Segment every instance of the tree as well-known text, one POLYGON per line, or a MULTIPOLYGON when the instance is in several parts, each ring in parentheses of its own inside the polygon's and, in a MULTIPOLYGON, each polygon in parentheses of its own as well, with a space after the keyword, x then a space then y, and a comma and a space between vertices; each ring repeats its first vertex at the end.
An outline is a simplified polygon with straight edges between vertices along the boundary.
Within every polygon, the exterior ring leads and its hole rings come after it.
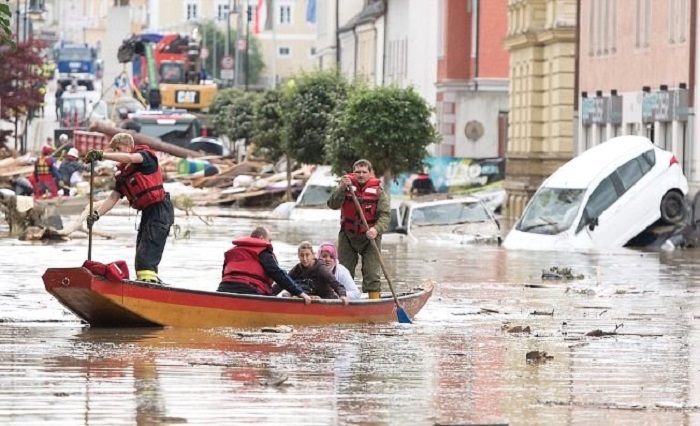
POLYGON ((10 9, 9 0, 5 0, 5 2, 0 4, 0 46, 4 45, 9 44, 13 46, 15 45, 12 35, 11 26, 10 22, 11 22, 12 13, 10 9))
POLYGON ((286 143, 284 126, 282 116, 281 107, 282 91, 279 89, 271 89, 263 92, 253 104, 253 110, 254 114, 252 130, 252 141, 255 146, 254 153, 261 156, 267 160, 273 162, 277 161, 284 156, 286 143))
POLYGON ((225 133, 231 141, 242 139, 247 141, 251 139, 253 132, 254 110, 254 104, 258 96, 257 92, 242 92, 240 96, 234 99, 232 103, 226 106, 215 122, 223 123, 219 127, 223 128, 225 133))
MULTIPOLYGON (((200 24, 199 31, 203 39, 203 46, 209 51, 209 57, 203 61, 203 65, 209 75, 216 78, 220 78, 220 69, 221 59, 224 55, 226 50, 226 35, 225 31, 221 31, 213 21, 209 21, 200 24)), ((250 39, 249 54, 250 65, 249 69, 250 75, 249 84, 255 84, 259 81, 262 71, 265 67, 259 42, 252 34, 250 39)), ((246 68, 245 64, 246 58, 245 52, 241 51, 239 55, 240 64, 241 68, 239 86, 244 82, 246 68)), ((232 29, 229 35, 229 54, 235 57, 235 49, 236 31, 232 29)))
POLYGON ((313 164, 324 164, 326 160, 326 136, 335 108, 346 99, 350 86, 346 79, 333 72, 316 72, 302 75, 293 79, 293 83, 288 85, 288 95, 283 98, 283 108, 284 120, 289 136, 288 154, 294 159, 302 163, 313 164))
MULTIPOLYGON (((368 159, 373 164, 376 174, 384 177, 386 181, 401 173, 422 170, 423 161, 427 154, 426 147, 430 144, 438 141, 438 135, 431 121, 431 109, 424 99, 410 87, 405 89, 392 86, 354 91, 348 101, 342 121, 342 130, 347 140, 359 157, 368 159)), ((347 166, 343 164, 334 164, 335 168, 347 166)))
POLYGON ((39 107, 44 100, 44 96, 39 89, 46 86, 48 79, 40 72, 43 61, 41 50, 45 47, 43 43, 33 38, 28 41, 19 43, 15 49, 5 46, 0 46, 0 107, 0 118, 6 119, 11 117, 15 118, 19 115, 25 115, 28 111, 39 107))

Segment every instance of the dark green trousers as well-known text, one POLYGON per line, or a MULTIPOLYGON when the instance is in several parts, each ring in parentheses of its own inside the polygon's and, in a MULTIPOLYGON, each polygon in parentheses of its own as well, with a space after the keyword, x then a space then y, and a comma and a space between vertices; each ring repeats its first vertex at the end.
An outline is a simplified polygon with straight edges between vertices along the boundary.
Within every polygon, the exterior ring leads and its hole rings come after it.
MULTIPOLYGON (((354 278, 359 257, 362 258, 361 270, 362 274, 362 292, 377 292, 381 291, 381 266, 378 253, 364 234, 359 235, 352 233, 348 233, 342 230, 339 232, 338 245, 338 259, 340 263, 348 269, 354 278)), ((378 236, 375 240, 379 249, 381 249, 381 236, 378 236)))

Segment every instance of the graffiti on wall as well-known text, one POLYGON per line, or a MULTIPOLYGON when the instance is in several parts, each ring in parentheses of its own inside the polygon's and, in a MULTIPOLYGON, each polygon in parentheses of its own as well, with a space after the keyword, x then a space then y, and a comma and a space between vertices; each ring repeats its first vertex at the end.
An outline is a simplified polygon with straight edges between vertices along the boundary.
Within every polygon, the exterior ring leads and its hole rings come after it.
MULTIPOLYGON (((438 193, 466 193, 503 185, 505 177, 505 160, 501 158, 487 159, 478 159, 447 157, 429 157, 424 160, 425 169, 432 181, 438 193)), ((408 197, 413 180, 417 177, 417 174, 400 174, 392 184, 389 190, 392 197, 408 197)))

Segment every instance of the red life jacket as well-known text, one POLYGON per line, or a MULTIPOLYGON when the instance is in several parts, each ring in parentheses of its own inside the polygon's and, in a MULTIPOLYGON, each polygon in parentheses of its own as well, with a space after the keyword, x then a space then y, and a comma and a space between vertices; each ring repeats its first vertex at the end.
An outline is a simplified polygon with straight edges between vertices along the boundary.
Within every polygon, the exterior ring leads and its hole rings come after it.
POLYGON ((271 295, 271 287, 273 280, 268 276, 259 260, 260 253, 265 250, 273 251, 272 244, 260 239, 250 237, 246 237, 233 241, 234 247, 226 252, 222 276, 222 282, 231 282, 245 284, 253 288, 260 294, 271 295))
MULTIPOLYGON (((353 186, 355 194, 362 208, 366 221, 370 227, 376 223, 379 197, 381 182, 378 178, 371 178, 361 189, 354 174, 349 175, 353 186)), ((343 231, 359 234, 363 234, 368 230, 364 226, 353 201, 352 196, 348 191, 345 195, 345 200, 341 208, 341 227, 343 231)))
MULTIPOLYGON (((118 164, 118 174, 116 178, 116 187, 117 191, 127 198, 131 207, 138 210, 142 210, 151 205, 162 201, 166 198, 166 193, 163 187, 163 178, 159 165, 154 173, 146 175, 141 173, 137 164, 125 163, 118 164)), ((155 159, 155 152, 145 145, 137 145, 132 149, 131 153, 138 151, 145 151, 155 159)))

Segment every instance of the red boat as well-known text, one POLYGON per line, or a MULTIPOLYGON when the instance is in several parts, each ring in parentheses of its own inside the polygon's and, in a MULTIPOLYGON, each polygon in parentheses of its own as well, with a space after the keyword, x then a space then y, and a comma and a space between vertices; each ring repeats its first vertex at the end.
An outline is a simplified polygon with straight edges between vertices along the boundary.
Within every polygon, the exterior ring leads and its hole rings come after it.
MULTIPOLYGON (((302 299, 246 295, 202 291, 164 286, 135 281, 114 282, 92 273, 85 267, 71 268, 50 268, 42 275, 46 290, 73 313, 94 327, 151 327, 168 326, 197 328, 220 327, 255 328, 280 325, 317 325, 363 323, 388 323, 397 321, 396 304, 390 294, 383 294, 381 299, 372 300, 366 299, 350 301, 349 306, 344 306, 340 300, 313 300, 310 305, 305 305, 302 299)), ((427 282, 421 287, 397 296, 400 305, 412 319, 417 314, 431 296, 434 287, 431 282, 427 282)))

